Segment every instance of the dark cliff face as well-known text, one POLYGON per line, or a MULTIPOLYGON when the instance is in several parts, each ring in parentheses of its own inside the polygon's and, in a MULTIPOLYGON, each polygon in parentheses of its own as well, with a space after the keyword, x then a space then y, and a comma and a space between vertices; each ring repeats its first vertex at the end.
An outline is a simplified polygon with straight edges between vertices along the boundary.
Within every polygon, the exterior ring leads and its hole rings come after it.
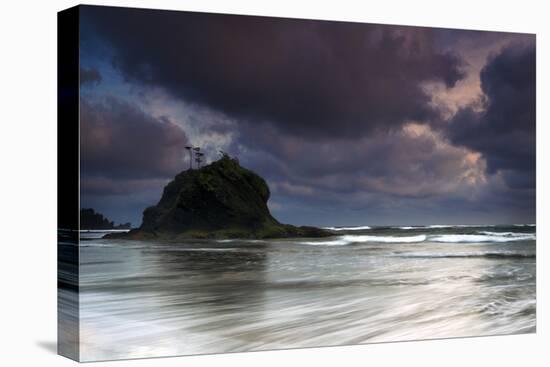
POLYGON ((139 229, 128 234, 129 238, 164 238, 168 239, 187 238, 266 238, 311 236, 315 237, 329 235, 324 231, 311 227, 296 227, 279 223, 270 213, 267 204, 270 194, 269 188, 264 179, 250 170, 244 168, 234 159, 224 156, 219 160, 200 169, 188 170, 177 175, 164 189, 162 197, 156 206, 149 207, 144 212, 142 225, 139 229))
POLYGON ((245 230, 256 230, 268 225, 278 224, 268 211, 267 204, 270 193, 267 185, 261 177, 242 167, 235 160, 225 157, 201 169, 184 171, 176 176, 165 188, 161 199, 158 204, 145 210, 141 229, 147 231, 174 233, 179 233, 191 230, 200 231, 215 231, 224 229, 245 230))

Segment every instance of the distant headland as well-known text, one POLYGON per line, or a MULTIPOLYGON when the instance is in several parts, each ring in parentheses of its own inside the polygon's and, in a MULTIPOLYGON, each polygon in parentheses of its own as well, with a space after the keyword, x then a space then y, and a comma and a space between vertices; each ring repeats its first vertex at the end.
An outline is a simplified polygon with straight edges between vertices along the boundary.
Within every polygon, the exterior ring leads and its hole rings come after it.
POLYGON ((271 214, 267 205, 270 194, 269 188, 264 179, 252 171, 241 166, 238 161, 223 153, 220 159, 199 169, 189 169, 180 173, 164 188, 162 196, 157 205, 148 208, 144 211, 142 226, 127 233, 108 234, 105 238, 146 239, 160 239, 173 240, 191 238, 256 238, 326 237, 331 236, 330 232, 315 227, 281 224, 271 214))
POLYGON ((80 210, 80 230, 97 230, 120 229, 131 229, 131 223, 127 223, 115 225, 113 221, 111 221, 102 215, 101 213, 95 212, 95 210, 91 208, 84 208, 80 210))

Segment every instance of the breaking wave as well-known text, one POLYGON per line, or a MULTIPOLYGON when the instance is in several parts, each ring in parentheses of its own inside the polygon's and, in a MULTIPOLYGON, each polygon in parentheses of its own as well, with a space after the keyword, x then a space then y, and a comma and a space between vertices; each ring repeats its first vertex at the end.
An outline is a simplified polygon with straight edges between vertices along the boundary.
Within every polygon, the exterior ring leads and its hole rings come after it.
POLYGON ((429 225, 424 228, 428 228, 433 229, 452 228, 462 228, 473 227, 471 228, 480 227, 495 227, 496 225, 477 224, 473 225, 463 224, 457 224, 455 225, 429 225))
POLYGON ((298 242, 298 244, 307 245, 336 246, 334 245, 347 245, 357 243, 377 242, 380 243, 409 243, 422 242, 426 240, 427 235, 407 236, 380 236, 358 235, 346 235, 336 238, 338 239, 330 240, 310 241, 298 242))
POLYGON ((363 230, 367 230, 372 228, 369 226, 356 226, 354 227, 322 227, 325 229, 333 231, 346 231, 363 230))
POLYGON ((534 234, 526 233, 519 233, 505 234, 494 232, 479 232, 485 234, 449 234, 443 235, 429 236, 429 241, 447 243, 469 243, 492 242, 508 242, 526 240, 536 240, 536 236, 534 234))
POLYGON ((334 238, 321 240, 301 241, 296 243, 303 245, 330 246, 339 246, 362 243, 414 243, 429 242, 452 243, 477 243, 500 242, 506 242, 530 240, 536 240, 535 234, 527 233, 501 232, 495 232, 481 231, 480 234, 455 234, 433 235, 394 236, 358 235, 345 235, 334 238))

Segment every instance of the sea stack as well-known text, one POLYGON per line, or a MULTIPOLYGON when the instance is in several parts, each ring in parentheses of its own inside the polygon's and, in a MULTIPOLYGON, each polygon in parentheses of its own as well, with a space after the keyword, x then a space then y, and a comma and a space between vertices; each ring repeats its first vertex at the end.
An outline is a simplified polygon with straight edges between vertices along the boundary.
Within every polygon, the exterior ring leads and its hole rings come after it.
POLYGON ((238 161, 224 154, 221 159, 199 169, 191 169, 181 172, 164 188, 162 196, 157 205, 148 208, 144 211, 142 226, 125 234, 109 234, 107 238, 145 239, 154 238, 163 239, 208 238, 274 238, 297 237, 324 237, 332 234, 316 227, 299 227, 279 223, 271 214, 267 205, 270 194, 269 188, 264 179, 252 171, 241 166, 238 161))

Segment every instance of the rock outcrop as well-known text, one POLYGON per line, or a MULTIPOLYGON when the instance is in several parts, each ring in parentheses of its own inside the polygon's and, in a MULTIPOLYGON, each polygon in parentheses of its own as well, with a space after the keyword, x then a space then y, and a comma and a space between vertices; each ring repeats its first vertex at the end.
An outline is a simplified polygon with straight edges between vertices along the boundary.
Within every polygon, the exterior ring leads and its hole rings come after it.
POLYGON ((329 232, 313 227, 299 227, 279 223, 270 213, 267 204, 271 192, 264 179, 255 173, 242 167, 236 160, 224 155, 221 159, 199 169, 182 171, 165 187, 161 198, 157 205, 147 208, 143 214, 142 226, 125 234, 109 234, 109 238, 150 239, 223 238, 274 238, 297 237, 319 237, 330 236, 329 232))
POLYGON ((113 221, 111 221, 102 215, 101 213, 95 212, 95 210, 91 208, 84 208, 80 210, 80 230, 96 230, 119 229, 131 229, 131 224, 129 223, 115 225, 113 221))

